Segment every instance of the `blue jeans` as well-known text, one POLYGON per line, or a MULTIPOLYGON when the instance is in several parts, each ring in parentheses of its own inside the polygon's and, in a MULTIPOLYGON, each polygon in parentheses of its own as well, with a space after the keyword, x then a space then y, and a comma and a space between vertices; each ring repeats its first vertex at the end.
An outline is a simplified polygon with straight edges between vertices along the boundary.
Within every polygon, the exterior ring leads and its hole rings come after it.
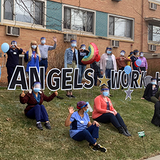
POLYGON ((86 68, 86 65, 78 65, 79 71, 79 75, 78 82, 81 83, 82 81, 83 74, 86 68))
POLYGON ((44 66, 45 68, 45 74, 48 66, 48 60, 47 59, 43 59, 39 62, 39 66, 44 66))
MULTIPOLYGON (((105 74, 106 78, 111 78, 111 69, 106 69, 105 74)), ((110 85, 111 81, 109 79, 108 84, 109 90, 111 85, 111 83, 110 85)))
POLYGON ((31 110, 29 110, 26 114, 27 117, 32 119, 36 119, 37 123, 39 121, 44 122, 49 121, 47 112, 44 106, 45 105, 40 105, 39 104, 35 105, 31 110))
POLYGON ((84 129, 84 130, 79 132, 71 138, 77 141, 87 140, 89 143, 94 144, 96 143, 96 140, 99 136, 99 127, 97 127, 96 125, 92 125, 86 129, 84 129))
POLYGON ((110 113, 106 113, 104 114, 103 114, 97 118, 95 120, 99 122, 105 123, 109 123, 110 122, 117 128, 122 127, 126 127, 126 126, 122 118, 118 112, 116 116, 113 115, 115 114, 110 113))

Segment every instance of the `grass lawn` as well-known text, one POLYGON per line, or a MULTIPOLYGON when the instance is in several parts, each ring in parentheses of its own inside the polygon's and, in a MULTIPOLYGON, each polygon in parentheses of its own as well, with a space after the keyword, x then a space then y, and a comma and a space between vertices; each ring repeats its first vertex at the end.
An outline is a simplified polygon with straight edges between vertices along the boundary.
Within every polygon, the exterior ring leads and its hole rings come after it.
MULTIPOLYGON (((26 105, 19 104, 19 98, 20 90, 14 91, 8 91, 5 89, 0 89, 0 159, 5 160, 76 160, 113 160, 122 159, 126 160, 139 159, 143 157, 148 157, 160 153, 160 129, 152 124, 151 121, 154 111, 154 104, 140 99, 143 94, 143 90, 137 88, 132 94, 132 100, 128 99, 125 101, 126 94, 120 90, 112 90, 111 94, 115 97, 111 97, 114 108, 120 113, 128 127, 128 129, 132 135, 132 137, 126 137, 118 133, 116 129, 110 124, 101 124, 99 134, 100 137, 97 142, 107 148, 108 152, 104 153, 98 152, 93 152, 89 147, 87 141, 77 142, 73 140, 69 137, 69 129, 63 125, 68 114, 68 108, 71 104, 76 110, 76 103, 81 100, 85 101, 89 101, 90 105, 93 107, 94 98, 100 94, 99 87, 95 87, 91 90, 77 90, 73 92, 76 97, 75 99, 70 99, 65 96, 66 92, 62 91, 59 91, 59 95, 65 98, 62 100, 55 98, 50 103, 45 102, 43 103, 47 109, 52 128, 52 130, 46 130, 45 126, 43 131, 38 130, 35 125, 37 121, 26 118, 24 114, 24 109, 26 105), (143 139, 138 137, 138 131, 145 131, 146 136, 143 139), (146 153, 144 149, 143 140, 145 145, 146 153)), ((44 94, 49 95, 48 89, 46 89, 44 94)), ((90 117, 91 113, 89 113, 90 117)))

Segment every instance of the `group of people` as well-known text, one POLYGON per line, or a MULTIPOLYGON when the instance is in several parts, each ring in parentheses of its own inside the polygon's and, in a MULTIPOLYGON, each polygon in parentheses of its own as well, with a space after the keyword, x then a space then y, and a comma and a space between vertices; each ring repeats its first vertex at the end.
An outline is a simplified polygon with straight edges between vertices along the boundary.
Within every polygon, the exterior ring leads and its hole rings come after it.
POLYGON ((37 67, 38 72, 39 70, 39 66, 44 66, 45 68, 45 72, 46 72, 48 65, 48 51, 52 50, 56 48, 57 38, 55 37, 53 37, 54 44, 53 46, 45 45, 46 41, 46 39, 45 37, 41 37, 39 46, 36 41, 32 41, 30 44, 30 47, 28 51, 27 52, 24 50, 18 47, 17 43, 16 41, 12 41, 11 44, 11 46, 7 52, 7 62, 6 64, 8 76, 8 85, 10 81, 15 68, 19 63, 19 56, 20 54, 24 54, 24 59, 26 63, 27 61, 26 73, 29 73, 29 67, 37 67))
MULTIPOLYGON (((131 136, 131 135, 128 130, 127 127, 119 113, 115 110, 110 99, 108 97, 109 93, 109 89, 106 85, 102 85, 101 88, 100 92, 101 94, 94 99, 94 105, 93 110, 92 117, 94 121, 91 123, 88 113, 88 106, 89 102, 81 101, 77 103, 77 107, 78 111, 75 112, 73 107, 68 107, 69 113, 65 122, 65 127, 70 126, 70 137, 75 140, 78 141, 87 140, 89 143, 89 145, 93 151, 97 151, 98 150, 102 152, 106 152, 106 148, 97 143, 97 139, 99 138, 99 128, 100 124, 98 122, 104 123, 108 123, 110 122, 116 127, 119 132, 120 133, 126 136, 131 136)), ((32 86, 32 88, 29 92, 25 94, 23 90, 21 94, 20 95, 20 102, 23 104, 27 103, 27 105, 24 111, 27 117, 32 119, 36 119, 36 127, 41 130, 43 130, 42 122, 44 122, 44 127, 45 125, 46 129, 51 129, 51 128, 47 112, 44 106, 43 104, 42 106, 43 101, 47 101, 47 102, 51 101, 54 97, 58 95, 57 91, 48 97, 41 90, 41 86, 40 82, 34 82, 32 86)))
MULTIPOLYGON (((69 112, 68 116, 65 122, 65 126, 70 126, 70 137, 77 141, 87 140, 89 143, 89 145, 94 151, 99 150, 102 152, 106 152, 106 148, 97 143, 97 138, 99 138, 99 129, 100 123, 107 123, 111 122, 115 128, 117 128, 118 132, 128 137, 131 136, 127 128, 127 127, 119 113, 115 110, 109 97, 110 93, 110 82, 108 82, 108 86, 104 85, 101 86, 100 95, 95 98, 94 101, 93 111, 92 115, 93 123, 91 123, 90 119, 87 113, 88 111, 88 102, 81 101, 77 103, 77 107, 78 111, 75 112, 73 107, 68 108, 69 112)), ((125 52, 123 49, 120 53, 120 56, 116 58, 112 51, 112 47, 107 47, 104 54, 101 57, 99 62, 94 62, 89 66, 94 69, 95 87, 97 84, 97 77, 101 78, 104 74, 108 79, 111 75, 111 70, 124 70, 125 65, 130 65, 133 70, 143 71, 147 71, 148 67, 147 61, 142 52, 139 54, 139 50, 135 50, 128 55, 128 57, 125 56, 125 52), (134 62, 138 59, 142 60, 141 66, 137 67, 134 62)), ((27 52, 17 46, 17 41, 11 41, 11 46, 7 53, 8 57, 7 64, 8 80, 8 84, 12 76, 14 70, 16 66, 19 62, 19 54, 25 54, 24 58, 27 63, 26 72, 29 73, 29 67, 36 66, 39 72, 39 66, 44 66, 46 72, 48 65, 48 51, 56 48, 57 42, 57 38, 53 37, 54 45, 52 46, 45 45, 46 41, 45 37, 40 38, 40 45, 38 45, 36 41, 32 41, 29 49, 27 52)), ((58 96, 58 92, 54 92, 53 94, 48 97, 41 90, 41 86, 40 82, 34 82, 32 85, 32 89, 27 93, 22 92, 20 96, 20 102, 23 104, 27 103, 28 104, 25 110, 25 115, 29 118, 36 119, 36 125, 38 129, 43 130, 42 122, 44 122, 44 126, 48 129, 52 129, 51 128, 47 112, 43 104, 42 106, 43 101, 51 101, 54 97, 58 96)), ((89 54, 85 44, 82 44, 78 50, 76 49, 77 45, 77 40, 71 40, 70 47, 65 51, 64 58, 64 68, 79 68, 78 82, 81 83, 84 72, 87 66, 80 61, 89 54)), ((152 121, 153 124, 160 126, 160 93, 159 88, 157 84, 157 80, 152 77, 151 83, 147 85, 143 97, 140 99, 145 99, 154 103, 155 103, 155 112, 152 121)), ((76 97, 72 94, 72 90, 68 90, 65 96, 74 98, 76 97)), ((73 74, 70 75, 73 77, 73 74)))

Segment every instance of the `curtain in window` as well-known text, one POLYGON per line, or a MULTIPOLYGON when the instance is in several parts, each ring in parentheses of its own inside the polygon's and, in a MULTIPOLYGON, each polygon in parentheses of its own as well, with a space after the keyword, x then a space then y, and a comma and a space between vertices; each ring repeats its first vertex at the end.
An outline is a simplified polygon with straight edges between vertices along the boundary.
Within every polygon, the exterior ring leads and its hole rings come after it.
POLYGON ((71 9, 70 8, 66 8, 65 6, 64 11, 64 28, 69 29, 71 29, 71 9))
POLYGON ((41 2, 37 2, 36 0, 35 5, 35 20, 34 18, 35 24, 41 24, 42 26, 43 22, 43 13, 44 15, 43 10, 43 4, 45 3, 41 2))
POLYGON ((156 26, 153 26, 153 41, 160 42, 160 27, 156 26))
POLYGON ((109 35, 114 35, 114 17, 110 16, 109 17, 109 35))
POLYGON ((86 28, 88 29, 84 30, 88 32, 93 32, 93 18, 94 14, 91 12, 87 12, 87 17, 86 28))
POLYGON ((4 3, 4 19, 13 20, 13 15, 14 1, 12 0, 5 0, 4 3))

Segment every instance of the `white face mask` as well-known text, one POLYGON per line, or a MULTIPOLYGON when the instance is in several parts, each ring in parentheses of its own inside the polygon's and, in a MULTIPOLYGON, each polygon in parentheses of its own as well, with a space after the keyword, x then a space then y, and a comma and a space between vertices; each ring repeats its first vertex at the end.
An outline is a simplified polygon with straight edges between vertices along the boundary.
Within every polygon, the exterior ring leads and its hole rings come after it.
POLYGON ((47 43, 46 42, 45 38, 44 40, 41 40, 42 45, 43 44, 47 43))
POLYGON ((125 56, 123 55, 126 53, 122 52, 120 54, 121 56, 125 56))
POLYGON ((143 57, 143 53, 142 54, 141 52, 140 57, 143 57))
POLYGON ((32 48, 35 49, 37 48, 37 45, 32 45, 32 48))

